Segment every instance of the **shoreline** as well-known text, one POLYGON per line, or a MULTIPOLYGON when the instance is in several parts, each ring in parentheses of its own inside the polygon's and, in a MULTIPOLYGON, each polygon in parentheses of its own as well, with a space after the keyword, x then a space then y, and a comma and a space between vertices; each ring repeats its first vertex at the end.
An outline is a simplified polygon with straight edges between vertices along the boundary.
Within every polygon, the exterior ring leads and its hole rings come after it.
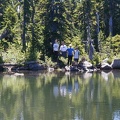
POLYGON ((61 63, 57 63, 53 65, 42 64, 36 61, 32 61, 26 62, 23 64, 8 63, 4 63, 0 64, 0 72, 5 72, 3 71, 12 72, 28 71, 46 71, 50 72, 57 71, 62 71, 66 72, 64 71, 77 72, 84 72, 86 71, 91 72, 103 70, 103 71, 105 70, 109 71, 114 70, 120 70, 120 59, 116 59, 110 64, 109 64, 105 61, 100 64, 95 66, 91 64, 91 63, 87 61, 83 61, 80 63, 75 64, 75 63, 70 66, 64 64, 64 65, 59 64, 61 63))

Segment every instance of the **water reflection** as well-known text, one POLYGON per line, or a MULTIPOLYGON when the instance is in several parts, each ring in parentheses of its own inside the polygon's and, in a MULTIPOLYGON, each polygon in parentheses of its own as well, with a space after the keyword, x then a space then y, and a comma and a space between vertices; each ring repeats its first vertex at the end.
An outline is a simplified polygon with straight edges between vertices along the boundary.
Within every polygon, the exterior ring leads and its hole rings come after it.
POLYGON ((89 73, 90 72, 80 73, 72 73, 68 72, 66 73, 62 72, 46 73, 46 71, 41 72, 37 71, 35 72, 29 71, 31 72, 27 72, 21 73, 25 75, 13 74, 10 75, 6 74, 0 74, 0 120, 57 120, 120 120, 120 96, 119 92, 120 80, 120 76, 119 71, 109 71, 111 72, 106 71, 89 73))
POLYGON ((120 120, 120 110, 118 110, 114 112, 113 115, 113 120, 120 120))
POLYGON ((107 72, 103 71, 101 73, 102 78, 106 81, 110 80, 108 79, 112 77, 114 80, 114 75, 112 71, 109 72, 105 71, 107 72))

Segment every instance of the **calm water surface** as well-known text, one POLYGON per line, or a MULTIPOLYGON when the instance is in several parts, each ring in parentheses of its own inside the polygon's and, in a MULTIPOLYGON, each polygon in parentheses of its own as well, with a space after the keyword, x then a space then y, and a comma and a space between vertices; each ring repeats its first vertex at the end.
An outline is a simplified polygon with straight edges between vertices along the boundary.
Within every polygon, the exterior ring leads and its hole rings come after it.
POLYGON ((120 70, 116 71, 109 72, 79 73, 71 73, 67 72, 56 73, 34 72, 25 72, 20 74, 14 73, 16 74, 9 74, 1 73, 0 76, 0 120, 120 120, 120 70))

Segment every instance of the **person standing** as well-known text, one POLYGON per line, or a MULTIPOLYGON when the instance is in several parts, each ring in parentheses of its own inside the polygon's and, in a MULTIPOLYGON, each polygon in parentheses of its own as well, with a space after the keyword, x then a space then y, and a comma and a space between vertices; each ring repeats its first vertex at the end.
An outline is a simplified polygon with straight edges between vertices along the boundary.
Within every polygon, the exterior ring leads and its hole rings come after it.
POLYGON ((56 38, 54 45, 53 43, 53 48, 54 58, 56 62, 58 59, 59 48, 59 44, 57 39, 56 38))
POLYGON ((78 63, 80 54, 80 50, 79 52, 78 47, 76 47, 76 49, 74 51, 74 61, 78 63))
POLYGON ((70 43, 68 50, 67 48, 68 60, 68 65, 71 65, 72 63, 72 58, 74 54, 74 49, 73 49, 71 44, 70 43))
POLYGON ((62 41, 62 43, 60 47, 60 51, 62 56, 65 58, 67 57, 67 47, 64 43, 64 41, 62 41))

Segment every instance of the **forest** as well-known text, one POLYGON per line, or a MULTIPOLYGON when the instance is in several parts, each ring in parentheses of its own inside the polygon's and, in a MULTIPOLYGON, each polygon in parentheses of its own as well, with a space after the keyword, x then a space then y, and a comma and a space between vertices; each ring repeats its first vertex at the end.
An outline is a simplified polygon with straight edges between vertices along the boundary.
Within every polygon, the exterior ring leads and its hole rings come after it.
POLYGON ((93 61, 95 61, 96 64, 107 57, 110 61, 116 57, 120 58, 120 17, 120 0, 0 0, 0 63, 6 62, 7 63, 11 62, 14 63, 21 63, 27 61, 31 61, 35 60, 39 61, 43 61, 50 59, 52 60, 52 46, 56 38, 60 41, 65 41, 66 45, 72 43, 73 47, 79 46, 78 47, 82 56, 88 56, 89 48, 89 44, 92 40, 95 50, 93 61))

